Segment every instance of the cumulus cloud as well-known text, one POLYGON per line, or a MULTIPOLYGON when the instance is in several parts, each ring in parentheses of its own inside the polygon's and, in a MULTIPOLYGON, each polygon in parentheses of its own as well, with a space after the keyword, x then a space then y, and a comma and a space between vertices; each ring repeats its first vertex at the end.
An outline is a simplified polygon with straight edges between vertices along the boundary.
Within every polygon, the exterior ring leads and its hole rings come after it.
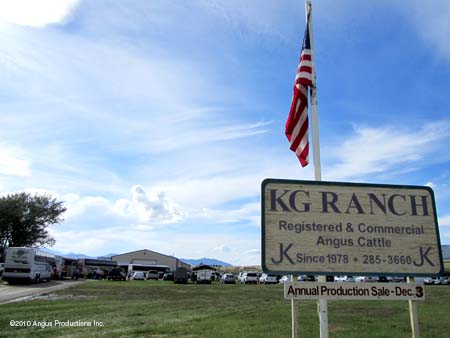
POLYGON ((16 0, 12 1, 0 1, 0 20, 2 20, 10 23, 34 27, 42 27, 51 24, 59 23, 64 21, 79 2, 79 0, 41 0, 37 1, 33 0, 16 0))
POLYGON ((76 194, 67 194, 63 196, 64 205, 68 208, 64 215, 65 218, 67 219, 85 214, 88 210, 97 209, 97 211, 104 212, 110 208, 110 201, 102 197, 98 196, 80 196, 76 194))
POLYGON ((179 222, 184 219, 184 215, 176 204, 167 197, 164 192, 152 193, 147 193, 141 186, 137 185, 131 189, 132 196, 130 200, 122 199, 116 201, 114 208, 115 212, 122 216, 135 217, 140 224, 167 224, 179 222))

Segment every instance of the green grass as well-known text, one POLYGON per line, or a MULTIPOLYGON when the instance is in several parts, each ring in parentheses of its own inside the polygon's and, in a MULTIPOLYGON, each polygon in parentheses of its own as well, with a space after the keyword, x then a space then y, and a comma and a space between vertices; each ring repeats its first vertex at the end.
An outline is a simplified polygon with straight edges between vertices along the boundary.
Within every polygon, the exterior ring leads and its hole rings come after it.
MULTIPOLYGON (((122 282, 102 281, 88 281, 80 286, 55 293, 61 300, 36 300, 0 306, 0 337, 183 337, 245 337, 291 337, 291 323, 290 302, 283 299, 282 286, 228 285, 176 285, 169 282, 135 281, 122 282), (10 320, 43 322, 66 321, 97 322, 102 323, 103 327, 46 327, 10 327, 10 320)), ((329 329, 331 338, 387 337, 392 338, 411 337, 407 301, 329 301, 329 329)), ((421 338, 441 338, 450 337, 450 286, 432 286, 426 288, 426 301, 418 303, 421 338)), ((300 301, 299 309, 300 337, 319 337, 319 327, 315 301, 300 301)))

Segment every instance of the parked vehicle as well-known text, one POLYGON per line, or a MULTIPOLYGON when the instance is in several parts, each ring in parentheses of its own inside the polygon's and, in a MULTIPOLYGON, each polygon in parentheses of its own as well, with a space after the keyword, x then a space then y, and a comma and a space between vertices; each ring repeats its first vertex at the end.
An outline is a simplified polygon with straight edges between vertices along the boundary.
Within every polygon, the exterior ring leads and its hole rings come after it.
POLYGON ((165 274, 164 272, 163 279, 163 280, 168 281, 166 280, 171 281, 175 280, 174 279, 174 276, 172 272, 166 272, 165 274))
POLYGON ((236 282, 236 276, 233 274, 223 274, 220 281, 221 281, 222 284, 235 284, 236 282))
POLYGON ((259 279, 259 283, 262 284, 277 284, 277 276, 273 274, 269 274, 263 273, 259 279))
POLYGON ((169 272, 170 272, 170 268, 168 266, 164 265, 145 264, 135 263, 134 262, 128 264, 128 273, 130 277, 134 272, 139 271, 144 272, 147 277, 149 271, 157 271, 158 273, 158 279, 163 277, 164 273, 169 272))
POLYGON ((2 279, 10 283, 13 283, 17 281, 26 281, 38 283, 43 280, 50 281, 52 276, 53 267, 55 266, 55 256, 51 254, 35 248, 21 247, 9 247, 6 255, 2 279))
POLYGON ((200 284, 201 283, 205 283, 210 284, 212 281, 212 271, 207 269, 203 269, 203 270, 196 271, 196 282, 200 284))
POLYGON ((81 276, 85 278, 102 279, 106 278, 108 274, 112 269, 118 265, 116 261, 105 259, 80 258, 77 263, 79 268, 81 272, 81 276))
POLYGON ((236 277, 236 281, 240 283, 241 283, 242 277, 243 276, 245 272, 239 272, 238 276, 236 277))
POLYGON ((173 279, 174 283, 187 283, 188 281, 188 272, 186 268, 184 267, 177 267, 173 275, 173 279))
POLYGON ((154 280, 158 280, 159 278, 159 272, 155 270, 149 270, 146 275, 147 276, 147 280, 153 279, 154 280))
POLYGON ((146 276, 144 272, 140 271, 137 271, 133 273, 130 278, 132 280, 146 280, 146 276))
POLYGON ((213 277, 212 278, 213 272, 216 270, 212 267, 207 265, 200 265, 193 268, 193 272, 194 272, 192 279, 193 282, 211 284, 213 277))
POLYGON ((69 258, 57 255, 55 257, 56 263, 55 268, 53 272, 53 279, 63 279, 67 277, 71 278, 73 277, 78 265, 78 260, 73 258, 69 258))
POLYGON ((122 268, 113 268, 108 274, 107 279, 110 280, 121 280, 125 281, 126 279, 126 275, 122 268))
POLYGON ((424 285, 434 285, 436 280, 436 277, 427 277, 429 278, 425 278, 423 281, 424 285))
POLYGON ((442 285, 450 285, 450 277, 448 276, 447 277, 446 276, 442 282, 442 285))
POLYGON ((241 279, 241 284, 257 284, 259 280, 258 281, 258 276, 256 272, 247 272, 245 273, 244 273, 241 279))
POLYGON ((446 280, 449 278, 447 277, 439 276, 441 277, 436 277, 436 279, 434 281, 434 285, 446 285, 443 283, 447 281, 446 280))
POLYGON ((379 278, 376 276, 357 276, 359 277, 355 277, 355 282, 378 282, 379 278))
POLYGON ((315 280, 315 276, 313 275, 300 275, 297 277, 297 281, 314 282, 315 280))
POLYGON ((283 284, 287 282, 290 282, 291 281, 291 277, 286 275, 285 275, 281 277, 279 281, 279 283, 283 284))

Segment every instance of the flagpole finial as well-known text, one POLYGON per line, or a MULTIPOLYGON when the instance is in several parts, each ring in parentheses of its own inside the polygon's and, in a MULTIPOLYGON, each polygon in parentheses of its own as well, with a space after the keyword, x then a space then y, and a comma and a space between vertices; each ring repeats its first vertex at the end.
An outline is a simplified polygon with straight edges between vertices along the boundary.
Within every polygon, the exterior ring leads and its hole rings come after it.
POLYGON ((309 13, 311 12, 312 6, 311 0, 305 0, 305 12, 307 13, 305 13, 308 18, 309 13))

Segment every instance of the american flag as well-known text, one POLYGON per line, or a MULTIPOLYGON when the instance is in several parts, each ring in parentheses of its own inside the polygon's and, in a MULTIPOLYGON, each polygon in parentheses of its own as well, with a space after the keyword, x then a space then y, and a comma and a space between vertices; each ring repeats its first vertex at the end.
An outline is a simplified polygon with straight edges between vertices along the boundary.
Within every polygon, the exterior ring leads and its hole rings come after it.
POLYGON ((308 18, 301 53, 294 84, 294 93, 288 118, 286 122, 285 134, 290 142, 290 149, 295 152, 302 166, 305 167, 309 161, 308 117, 308 104, 307 100, 308 96, 308 89, 312 84, 312 61, 309 28, 309 16, 308 18))

